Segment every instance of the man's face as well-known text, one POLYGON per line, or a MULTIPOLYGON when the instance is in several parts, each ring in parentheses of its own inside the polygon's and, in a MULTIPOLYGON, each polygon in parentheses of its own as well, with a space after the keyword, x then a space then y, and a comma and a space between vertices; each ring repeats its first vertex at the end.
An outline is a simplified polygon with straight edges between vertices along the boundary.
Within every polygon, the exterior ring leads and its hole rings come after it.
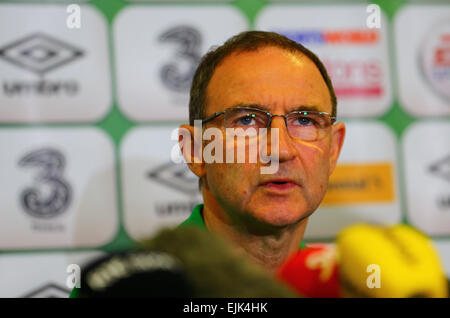
MULTIPOLYGON (((333 169, 342 143, 345 130, 343 124, 336 125, 339 137, 332 142, 336 127, 330 127, 323 139, 307 142, 290 137, 282 117, 273 117, 271 128, 279 128, 279 170, 274 174, 261 174, 262 163, 219 163, 205 164, 204 170, 205 185, 222 209, 232 216, 253 218, 269 225, 283 226, 295 223, 312 213, 319 205, 326 191, 329 177, 333 169), (277 181, 286 182, 278 185, 277 181)), ((239 105, 256 105, 274 114, 284 115, 296 109, 300 106, 315 107, 318 111, 333 112, 328 88, 318 69, 310 59, 303 55, 291 53, 276 47, 266 47, 252 52, 241 52, 227 57, 216 69, 207 88, 207 97, 206 116, 225 109, 239 105)), ((212 124, 221 127, 223 115, 215 120, 212 124)))

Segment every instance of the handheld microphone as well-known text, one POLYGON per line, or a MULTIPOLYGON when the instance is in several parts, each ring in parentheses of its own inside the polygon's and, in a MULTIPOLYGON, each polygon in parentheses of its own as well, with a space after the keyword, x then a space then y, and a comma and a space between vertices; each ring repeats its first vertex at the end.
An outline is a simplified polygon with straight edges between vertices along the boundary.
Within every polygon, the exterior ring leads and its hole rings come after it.
POLYGON ((438 254, 430 241, 425 235, 410 227, 402 224, 390 227, 386 227, 364 224, 357 224, 344 229, 337 236, 336 244, 310 245, 306 248, 301 250, 288 259, 278 272, 278 277, 299 293, 308 297, 448 297, 450 290, 438 254))
POLYGON ((339 259, 339 270, 342 295, 346 297, 400 297, 404 298, 417 297, 447 297, 447 281, 437 252, 429 238, 412 227, 401 224, 390 227, 386 227, 364 224, 359 224, 346 228, 337 235, 337 244, 339 259))
POLYGON ((297 252, 288 259, 278 271, 278 278, 290 286, 300 295, 316 298, 340 298, 339 278, 336 247, 332 244, 312 244, 307 247, 297 252))
POLYGON ((114 253, 104 256, 90 263, 87 267, 83 269, 81 279, 81 297, 95 298, 101 297, 192 297, 192 286, 188 281, 181 262, 171 254, 154 250, 134 250, 132 251, 114 253))

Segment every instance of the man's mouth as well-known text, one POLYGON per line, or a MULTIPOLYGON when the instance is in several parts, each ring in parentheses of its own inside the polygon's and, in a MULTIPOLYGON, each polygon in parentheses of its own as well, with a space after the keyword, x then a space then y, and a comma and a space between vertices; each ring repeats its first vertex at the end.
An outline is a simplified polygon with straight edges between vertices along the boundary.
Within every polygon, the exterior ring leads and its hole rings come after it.
POLYGON ((274 179, 276 180, 271 180, 261 183, 261 186, 267 189, 274 190, 280 190, 280 191, 284 190, 288 190, 293 188, 297 186, 298 185, 294 180, 288 179, 274 179))

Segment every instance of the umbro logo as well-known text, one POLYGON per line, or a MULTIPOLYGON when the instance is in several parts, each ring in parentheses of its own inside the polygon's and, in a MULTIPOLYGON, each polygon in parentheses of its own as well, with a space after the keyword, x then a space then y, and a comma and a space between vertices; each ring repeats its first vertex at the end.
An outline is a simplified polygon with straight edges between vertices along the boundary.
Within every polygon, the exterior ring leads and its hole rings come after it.
POLYGON ((449 182, 450 182, 450 155, 447 155, 446 157, 436 162, 429 166, 429 171, 436 176, 440 177, 444 179, 449 182))
POLYGON ((176 164, 172 162, 167 163, 163 164, 156 167, 148 173, 148 177, 164 185, 177 190, 191 196, 199 194, 198 185, 198 178, 190 172, 189 168, 184 164, 176 164))
POLYGON ((50 71, 74 61, 85 55, 83 51, 69 44, 48 35, 41 33, 35 33, 1 47, 0 48, 0 58, 3 59, 16 66, 33 72, 41 76, 50 71))
POLYGON ((28 293, 21 298, 68 298, 70 294, 70 290, 53 283, 49 283, 47 284, 42 286, 28 293))

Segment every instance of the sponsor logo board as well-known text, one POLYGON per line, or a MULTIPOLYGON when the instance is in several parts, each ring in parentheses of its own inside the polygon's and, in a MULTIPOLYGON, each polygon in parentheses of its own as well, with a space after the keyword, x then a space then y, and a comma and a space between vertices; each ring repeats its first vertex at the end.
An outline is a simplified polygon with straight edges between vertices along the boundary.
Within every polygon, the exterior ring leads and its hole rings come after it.
POLYGON ((118 223, 116 198, 114 153, 111 141, 102 132, 95 128, 6 128, 0 130, 0 148, 9 150, 0 153, 0 179, 5 181, 0 184, 1 199, 0 208, 3 212, 0 216, 0 248, 7 249, 73 247, 95 246, 107 243, 116 232, 118 223))
POLYGON ((304 238, 311 239, 333 238, 342 229, 355 223, 362 222, 380 224, 394 224, 401 221, 400 198, 398 188, 397 168, 398 164, 396 138, 386 125, 375 122, 353 122, 346 123, 347 128, 346 137, 337 166, 331 176, 327 192, 321 205, 310 218, 304 238))
POLYGON ((66 5, 49 5, 45 6, 1 4, 0 9, 0 122, 8 123, 13 122, 23 123, 40 122, 82 122, 99 120, 106 114, 111 105, 111 84, 106 24, 103 17, 91 6, 81 6, 84 28, 76 29, 67 28, 65 23, 67 16, 66 5))
POLYGON ((381 29, 371 29, 366 26, 367 13, 365 5, 315 6, 279 5, 272 5, 263 10, 256 20, 257 29, 272 31, 282 34, 312 50, 323 62, 332 81, 339 103, 338 115, 346 117, 363 116, 379 116, 388 110, 392 101, 392 94, 387 41, 387 20, 382 13, 381 18, 381 29))
POLYGON ((171 158, 171 151, 177 144, 177 138, 171 141, 171 133, 177 125, 158 127, 142 127, 131 130, 123 139, 120 150, 124 214, 124 221, 125 227, 130 236, 137 240, 154 235, 160 228, 177 226, 189 216, 194 206, 202 202, 201 194, 198 189, 198 179, 189 169, 185 163, 174 163, 171 158))
POLYGON ((407 201, 407 210, 408 222, 428 234, 433 236, 444 235, 450 235, 450 145, 448 141, 448 136, 450 136, 450 123, 440 122, 425 121, 415 124, 409 128, 404 135, 403 140, 403 155, 405 163, 405 173, 407 201))
POLYGON ((82 267, 86 263, 104 254, 98 251, 88 251, 90 252, 56 253, 13 253, 15 254, 4 253, 0 255, 0 282, 0 298, 68 298, 70 294, 71 290, 67 285, 67 280, 70 273, 67 273, 67 267, 71 264, 76 264, 82 267))
POLYGON ((407 111, 416 116, 438 116, 450 114, 450 6, 434 5, 406 5, 396 14, 394 31, 396 48, 396 63, 398 76, 398 86, 400 105, 407 111))
POLYGON ((189 91, 193 75, 202 55, 206 53, 212 46, 221 44, 231 36, 248 29, 248 24, 245 18, 238 10, 228 6, 204 6, 200 7, 174 6, 156 6, 142 7, 127 7, 119 13, 114 22, 114 29, 119 106, 124 114, 136 121, 167 120, 186 120, 188 116, 189 91))

